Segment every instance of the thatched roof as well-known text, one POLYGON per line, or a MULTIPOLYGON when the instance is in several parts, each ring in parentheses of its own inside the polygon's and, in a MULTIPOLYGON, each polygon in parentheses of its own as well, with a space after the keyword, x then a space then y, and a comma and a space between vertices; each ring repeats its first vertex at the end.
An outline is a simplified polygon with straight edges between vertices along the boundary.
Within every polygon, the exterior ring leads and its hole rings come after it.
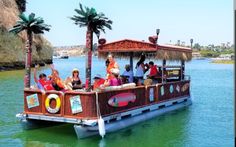
POLYGON ((132 53, 134 58, 139 58, 142 53, 146 54, 148 57, 157 59, 176 60, 184 60, 186 61, 191 60, 192 56, 192 52, 191 48, 182 47, 178 46, 163 45, 159 45, 142 41, 137 41, 128 39, 124 39, 124 40, 117 41, 100 45, 98 47, 98 53, 99 57, 106 58, 109 53, 111 53, 116 57, 129 57, 132 53))

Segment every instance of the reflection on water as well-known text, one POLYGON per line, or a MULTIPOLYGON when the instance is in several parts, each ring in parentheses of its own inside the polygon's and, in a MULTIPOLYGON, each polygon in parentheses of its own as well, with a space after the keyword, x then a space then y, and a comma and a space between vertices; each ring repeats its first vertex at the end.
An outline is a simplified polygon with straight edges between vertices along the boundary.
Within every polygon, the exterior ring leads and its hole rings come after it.
MULTIPOLYGON (((114 133, 106 134, 104 140, 99 136, 83 139, 78 139, 74 131, 72 124, 68 124, 31 130, 23 130, 15 117, 15 114, 23 111, 23 78, 24 72, 23 70, 0 72, 0 99, 0 146, 76 146, 85 147, 89 146, 110 147, 117 147, 161 146, 233 146, 233 79, 233 65, 210 64, 207 60, 194 60, 186 64, 186 74, 191 75, 191 93, 194 97, 193 105, 184 109, 171 112, 157 117, 153 119, 114 133)), ((71 74, 72 69, 75 67, 80 70, 80 76, 83 82, 85 77, 84 58, 72 58, 65 60, 58 59, 54 61, 55 67, 60 71, 60 76, 64 79, 71 74)), ((104 76, 105 72, 104 60, 94 58, 93 61, 92 75, 99 73, 104 76)), ((49 67, 42 67, 39 71, 49 75, 51 72, 49 67)), ((118 60, 122 72, 125 65, 130 61, 118 60)))
POLYGON ((105 139, 101 139, 99 143, 99 147, 106 147, 106 144, 105 139))

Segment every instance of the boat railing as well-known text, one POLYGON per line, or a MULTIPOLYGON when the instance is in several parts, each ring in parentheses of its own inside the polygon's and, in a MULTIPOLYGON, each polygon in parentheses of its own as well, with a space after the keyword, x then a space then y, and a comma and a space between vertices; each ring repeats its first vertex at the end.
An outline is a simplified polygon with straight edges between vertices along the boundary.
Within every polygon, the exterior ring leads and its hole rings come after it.
MULTIPOLYGON (((24 89, 24 113, 29 114, 39 115, 38 119, 40 119, 40 116, 47 116, 47 120, 51 117, 65 118, 86 119, 97 119, 96 91, 89 92, 77 91, 68 91, 64 92, 56 91, 43 91, 32 89, 24 89)), ((191 82, 187 80, 182 81, 176 81, 165 83, 159 83, 152 85, 146 86, 142 86, 130 87, 106 91, 97 92, 97 97, 100 110, 102 116, 107 116, 114 115, 121 112, 128 111, 144 107, 150 105, 173 99, 190 95, 189 87, 191 82)))

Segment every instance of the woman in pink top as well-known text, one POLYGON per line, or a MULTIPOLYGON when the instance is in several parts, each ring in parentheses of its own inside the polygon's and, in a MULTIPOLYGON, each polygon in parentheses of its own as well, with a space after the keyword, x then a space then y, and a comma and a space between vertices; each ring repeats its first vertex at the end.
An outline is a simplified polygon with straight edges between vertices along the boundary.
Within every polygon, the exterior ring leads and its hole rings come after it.
POLYGON ((111 69, 111 74, 112 72, 111 77, 111 78, 105 81, 104 85, 105 87, 110 86, 118 86, 122 84, 121 79, 117 78, 119 77, 119 70, 117 69, 111 69))

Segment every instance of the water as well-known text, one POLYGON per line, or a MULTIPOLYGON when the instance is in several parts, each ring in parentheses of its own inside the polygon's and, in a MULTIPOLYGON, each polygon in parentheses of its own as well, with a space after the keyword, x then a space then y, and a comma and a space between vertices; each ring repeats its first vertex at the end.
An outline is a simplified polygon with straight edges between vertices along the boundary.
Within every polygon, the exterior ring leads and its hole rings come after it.
MULTIPOLYGON (((193 104, 189 107, 162 115, 153 119, 114 133, 107 134, 103 140, 98 136, 78 140, 73 129, 73 125, 68 124, 64 125, 32 130, 23 130, 15 117, 16 113, 22 112, 23 108, 23 80, 24 70, 0 72, 0 109, 0 146, 73 146, 86 147, 90 146, 109 147, 141 147, 145 146, 149 147, 162 146, 175 146, 180 147, 184 146, 203 147, 229 147, 234 145, 233 116, 233 95, 234 89, 233 78, 233 65, 213 64, 206 60, 194 60, 186 64, 186 73, 191 75, 191 93, 193 97, 193 104)), ((80 77, 84 83, 85 74, 84 65, 85 57, 80 58, 58 59, 54 61, 55 67, 60 72, 60 76, 64 79, 71 74, 71 70, 75 67, 80 70, 80 77)), ((105 76, 104 60, 100 60, 96 58, 93 61, 93 68, 92 75, 99 73, 105 76)), ((44 72, 48 75, 51 71, 48 67, 40 68, 40 72, 44 72)), ((126 62, 129 61, 117 60, 122 70, 126 62)))

